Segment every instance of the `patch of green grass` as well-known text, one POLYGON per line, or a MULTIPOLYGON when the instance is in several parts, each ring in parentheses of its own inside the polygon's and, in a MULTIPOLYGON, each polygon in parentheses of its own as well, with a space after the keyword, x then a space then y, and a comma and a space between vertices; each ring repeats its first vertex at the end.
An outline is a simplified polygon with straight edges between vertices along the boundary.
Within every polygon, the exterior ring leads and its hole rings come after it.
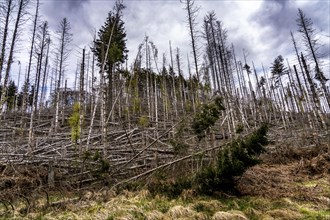
POLYGON ((154 203, 155 207, 155 209, 163 213, 165 213, 169 210, 171 206, 170 202, 166 199, 161 199, 162 198, 158 199, 155 199, 154 203))
POLYGON ((92 206, 87 209, 87 211, 89 214, 93 214, 98 212, 102 207, 102 205, 100 204, 93 204, 92 206))
POLYGON ((281 198, 283 199, 278 199, 272 202, 271 205, 272 205, 272 209, 280 209, 285 208, 289 209, 294 210, 296 211, 298 206, 299 206, 298 204, 294 202, 289 199, 285 198, 281 198))
POLYGON ((316 180, 310 180, 312 181, 307 181, 299 183, 297 184, 304 187, 309 187, 307 188, 311 187, 315 187, 318 183, 318 181, 316 180))
POLYGON ((131 213, 134 218, 134 219, 139 220, 145 220, 146 218, 146 217, 142 212, 134 210, 134 211, 131 212, 131 213))
POLYGON ((330 219, 330 209, 326 210, 320 210, 318 211, 314 210, 304 207, 303 207, 299 209, 300 213, 302 213, 304 215, 304 219, 313 220, 325 220, 330 219))
POLYGON ((193 209, 198 212, 200 212, 206 214, 208 216, 212 216, 216 211, 217 207, 211 206, 213 205, 209 203, 204 201, 199 201, 193 205, 193 209))
POLYGON ((43 214, 39 214, 33 219, 36 220, 44 220, 45 218, 43 214))

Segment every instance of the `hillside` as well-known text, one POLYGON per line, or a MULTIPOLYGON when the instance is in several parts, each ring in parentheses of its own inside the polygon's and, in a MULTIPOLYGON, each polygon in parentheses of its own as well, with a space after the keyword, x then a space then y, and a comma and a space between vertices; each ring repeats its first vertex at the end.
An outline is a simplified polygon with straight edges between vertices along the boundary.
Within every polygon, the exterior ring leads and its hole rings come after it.
POLYGON ((196 1, 192 0, 170 1, 152 1, 30 0, 0 0, 0 219, 240 219, 330 219, 330 113, 328 20, 318 14, 327 8, 323 1, 196 1), (227 16, 227 22, 233 26, 228 29, 220 17, 227 16), (212 10, 207 12, 198 5, 208 6, 212 10), (152 30, 150 37, 145 30, 152 30), (70 23, 71 17, 76 25, 70 23))
MULTIPOLYGON (((156 193, 153 183, 161 183, 160 187, 175 185, 178 175, 190 175, 202 168, 200 161, 188 156, 203 149, 199 143, 196 149, 189 147, 183 152, 178 152, 173 145, 173 139, 165 139, 160 131, 158 137, 163 137, 157 144, 151 136, 152 128, 136 128, 125 132, 130 135, 134 148, 124 147, 125 131, 117 130, 109 133, 109 140, 117 141, 110 143, 112 147, 107 154, 99 154, 114 158, 126 155, 127 160, 108 160, 110 169, 102 174, 102 157, 88 161, 83 152, 80 158, 78 148, 70 143, 69 127, 63 127, 62 132, 46 138, 42 130, 46 131, 46 120, 37 120, 40 125, 38 135, 41 145, 29 154, 23 154, 24 138, 14 138, 12 143, 17 143, 15 153, 1 153, 3 164, 1 170, 0 192, 1 204, 1 215, 6 219, 116 219, 260 219, 329 219, 330 161, 329 131, 297 128, 287 130, 282 127, 273 125, 267 136, 271 144, 266 147, 266 152, 260 156, 262 163, 247 170, 237 181, 238 194, 218 193, 208 196, 199 195, 194 189, 187 189, 177 196, 156 193), (139 140, 141 133, 150 140, 139 140), (66 152, 66 156, 55 157, 59 153, 66 152), (65 135, 68 142, 63 142, 65 135), (142 148, 137 148, 139 143, 142 148)), ((202 143, 206 146, 214 146, 212 152, 229 141, 228 140, 207 138, 202 143)), ((213 158, 210 154, 204 154, 204 165, 213 158)), ((190 132, 188 128, 182 135, 188 140, 187 136, 190 132)), ((16 137, 11 133, 7 133, 6 139, 16 137)), ((98 148, 90 148, 90 152, 99 152, 98 148)), ((93 134, 93 141, 97 142, 97 135, 93 134)))

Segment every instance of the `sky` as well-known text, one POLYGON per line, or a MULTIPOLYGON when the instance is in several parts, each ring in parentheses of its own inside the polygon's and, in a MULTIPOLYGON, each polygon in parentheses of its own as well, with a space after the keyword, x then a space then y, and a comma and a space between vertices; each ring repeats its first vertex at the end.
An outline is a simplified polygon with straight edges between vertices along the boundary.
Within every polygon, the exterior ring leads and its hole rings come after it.
MULTIPOLYGON (((323 70, 326 76, 330 79, 330 0, 199 0, 194 2, 200 9, 197 19, 198 24, 197 29, 202 32, 202 22, 205 15, 212 10, 216 13, 218 20, 222 21, 228 32, 228 43, 234 43, 237 58, 242 60, 243 48, 247 55, 248 63, 254 62, 258 70, 264 65, 267 71, 276 57, 280 55, 289 59, 290 63, 295 63, 294 50, 289 32, 292 31, 297 39, 301 37, 297 30, 296 21, 298 8, 302 9, 307 16, 312 19, 321 45, 320 50, 324 60, 323 70)), ((154 42, 160 54, 165 53, 169 61, 169 40, 174 48, 179 47, 182 58, 189 57, 191 63, 192 59, 189 31, 186 22, 186 12, 182 3, 178 0, 123 0, 126 7, 123 14, 127 36, 127 47, 129 51, 129 63, 133 62, 140 44, 146 35, 154 42)), ((73 86, 73 78, 77 63, 81 58, 81 49, 90 47, 94 35, 105 22, 108 12, 113 9, 114 0, 41 0, 41 20, 48 21, 51 33, 55 33, 61 19, 65 17, 69 20, 72 28, 73 40, 71 47, 71 54, 69 58, 66 73, 69 83, 73 86)), ((20 52, 16 57, 21 60, 22 69, 27 62, 26 55, 30 45, 22 42, 20 52)), ((206 42, 200 37, 198 43, 202 53, 206 42)), ((183 61, 183 70, 187 74, 187 62, 183 61)), ((25 25, 27 29, 32 29, 32 21, 25 25)), ((33 4, 29 7, 33 9, 33 4)), ((160 57, 159 62, 163 62, 160 57)))

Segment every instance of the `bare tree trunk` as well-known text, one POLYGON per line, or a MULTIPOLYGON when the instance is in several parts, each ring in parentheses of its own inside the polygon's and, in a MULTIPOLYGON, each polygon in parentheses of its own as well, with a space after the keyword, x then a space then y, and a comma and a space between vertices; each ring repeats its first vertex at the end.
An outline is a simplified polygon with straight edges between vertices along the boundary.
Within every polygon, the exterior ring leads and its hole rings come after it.
POLYGON ((80 145, 81 145, 79 150, 80 154, 82 150, 82 139, 83 133, 82 135, 83 129, 82 130, 83 122, 83 116, 84 112, 83 107, 85 99, 84 94, 84 82, 85 64, 85 49, 83 49, 83 56, 81 65, 80 78, 80 84, 79 101, 79 107, 80 105, 79 112, 79 121, 80 145))
POLYGON ((326 124, 324 120, 323 116, 321 112, 320 101, 317 95, 316 89, 309 72, 305 59, 302 53, 301 54, 301 59, 304 67, 308 82, 309 82, 310 87, 312 94, 314 104, 316 108, 318 119, 318 120, 325 129, 326 125, 326 124))
POLYGON ((32 103, 31 108, 30 121, 29 132, 28 143, 29 149, 31 152, 33 151, 35 147, 33 141, 34 143, 34 139, 33 134, 34 133, 33 128, 34 127, 33 123, 35 115, 35 113, 36 109, 34 108, 36 100, 36 87, 38 79, 38 75, 39 69, 38 69, 41 65, 38 64, 41 62, 40 55, 38 55, 37 71, 36 74, 34 86, 34 90, 32 96, 32 103))
POLYGON ((48 37, 47 43, 47 47, 46 58, 44 68, 43 80, 42 84, 41 97, 40 102, 39 109, 42 109, 42 106, 44 106, 44 101, 46 93, 46 89, 47 79, 48 68, 49 52, 50 44, 50 40, 48 37))
MULTIPOLYGON (((190 93, 191 95, 191 101, 193 109, 194 114, 196 112, 196 91, 197 93, 198 96, 198 88, 197 91, 196 90, 193 78, 191 72, 190 67, 190 63, 188 54, 187 54, 188 70, 189 74, 190 88, 190 92, 189 89, 189 84, 188 87, 188 97, 190 93)), ((210 87, 211 90, 211 85, 209 85, 210 87)), ((189 97, 188 98, 189 100, 189 97)))
POLYGON ((198 52, 196 34, 195 28, 197 25, 196 21, 197 15, 200 9, 194 6, 194 1, 192 0, 184 0, 184 2, 186 6, 187 13, 187 17, 188 21, 189 29, 191 40, 192 49, 194 60, 195 69, 198 82, 200 82, 200 78, 198 70, 198 52))
POLYGON ((179 90, 181 102, 182 114, 186 113, 185 112, 185 108, 184 104, 185 102, 183 94, 184 88, 183 82, 182 82, 183 77, 181 73, 180 59, 179 48, 177 48, 177 52, 176 57, 178 72, 178 76, 179 90))
POLYGON ((87 150, 89 149, 89 145, 92 131, 94 122, 97 105, 99 97, 101 97, 100 103, 101 109, 101 120, 100 118, 101 124, 102 140, 102 144, 105 145, 106 137, 105 138, 106 132, 105 112, 105 99, 104 94, 105 96, 104 87, 104 76, 106 61, 109 53, 110 45, 113 35, 115 24, 114 24, 111 31, 104 59, 103 58, 103 62, 101 66, 100 77, 100 84, 99 91, 95 103, 92 117, 88 135, 87 140, 87 150))
POLYGON ((30 51, 29 56, 29 60, 27 73, 26 82, 24 87, 23 96, 23 109, 25 112, 26 108, 27 100, 30 81, 30 76, 32 61, 32 57, 34 49, 35 39, 37 27, 38 20, 39 8, 40 5, 39 0, 37 0, 37 2, 35 14, 33 26, 32 39, 30 51))
POLYGON ((40 60, 39 64, 37 77, 36 92, 36 97, 35 106, 35 111, 37 111, 39 94, 39 90, 41 77, 42 66, 42 62, 44 54, 44 50, 47 43, 46 40, 47 42, 48 29, 47 22, 44 22, 42 26, 41 34, 42 38, 40 42, 41 46, 40 47, 40 52, 38 55, 38 56, 40 60))
POLYGON ((60 95, 60 90, 62 77, 65 78, 62 75, 64 72, 65 61, 67 57, 67 50, 68 45, 71 41, 71 35, 69 32, 71 28, 69 23, 65 17, 61 22, 60 25, 60 39, 59 58, 59 67, 57 87, 55 103, 56 103, 55 122, 55 131, 57 130, 58 126, 59 111, 60 95))
POLYGON ((175 75, 174 71, 172 51, 171 42, 169 42, 170 47, 171 63, 171 68, 173 69, 170 69, 170 74, 172 77, 172 87, 173 91, 172 92, 174 100, 173 105, 175 114, 175 118, 177 118, 178 117, 177 102, 176 90, 175 81, 175 75))
POLYGON ((314 40, 313 38, 313 32, 315 31, 312 26, 312 24, 313 24, 311 20, 307 18, 301 9, 299 9, 298 12, 298 18, 297 22, 298 24, 299 30, 303 35, 306 46, 308 48, 312 55, 312 57, 315 63, 315 67, 316 73, 315 78, 320 81, 327 104, 330 109, 330 96, 327 91, 326 86, 325 84, 328 79, 326 79, 321 70, 319 64, 318 59, 316 55, 316 50, 315 45, 317 41, 314 36, 314 40))
POLYGON ((9 23, 10 21, 11 13, 13 10, 13 5, 12 7, 13 0, 7 0, 6 3, 6 5, 3 5, 3 9, 6 10, 6 16, 4 28, 2 43, 0 59, 0 84, 2 80, 2 74, 5 57, 6 45, 7 44, 8 30, 9 23))
POLYGON ((19 67, 18 79, 17 84, 17 89, 15 97, 15 104, 14 109, 17 113, 19 111, 18 104, 18 92, 20 85, 21 69, 21 63, 22 62, 18 61, 19 67))
POLYGON ((91 78, 92 76, 91 85, 91 98, 90 102, 91 116, 93 111, 93 110, 95 103, 96 105, 95 100, 95 85, 94 87, 95 81, 95 56, 93 52, 92 63, 92 74, 91 78))
MULTIPOLYGON (((11 45, 8 59, 7 63, 6 74, 5 72, 3 87, 0 102, 2 105, 1 110, 4 110, 2 109, 7 93, 7 86, 12 63, 13 63, 14 51, 17 41, 18 37, 19 29, 22 22, 21 21, 23 17, 24 13, 24 9, 25 9, 29 1, 30 0, 20 0, 19 2, 19 6, 17 14, 16 21, 13 33, 11 45)), ((2 111, 0 111, 0 114, 2 114, 2 111)))
POLYGON ((150 95, 150 87, 149 77, 151 69, 152 68, 148 65, 150 64, 149 59, 150 59, 149 52, 150 54, 148 42, 148 38, 147 35, 145 40, 146 54, 146 86, 147 101, 148 111, 148 116, 150 120, 151 118, 151 112, 150 95))

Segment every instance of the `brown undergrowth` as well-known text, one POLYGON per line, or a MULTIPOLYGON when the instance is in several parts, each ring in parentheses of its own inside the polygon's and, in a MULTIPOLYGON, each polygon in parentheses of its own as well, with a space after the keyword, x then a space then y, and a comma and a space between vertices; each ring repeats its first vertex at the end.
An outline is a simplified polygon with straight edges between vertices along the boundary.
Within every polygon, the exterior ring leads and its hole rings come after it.
POLYGON ((242 194, 243 195, 256 196, 260 196, 271 199, 290 198, 297 200, 297 201, 310 202, 323 207, 330 207, 330 152, 329 144, 325 142, 317 146, 298 148, 300 147, 277 146, 277 149, 273 150, 262 156, 264 162, 251 168, 239 178, 237 187, 242 194))

